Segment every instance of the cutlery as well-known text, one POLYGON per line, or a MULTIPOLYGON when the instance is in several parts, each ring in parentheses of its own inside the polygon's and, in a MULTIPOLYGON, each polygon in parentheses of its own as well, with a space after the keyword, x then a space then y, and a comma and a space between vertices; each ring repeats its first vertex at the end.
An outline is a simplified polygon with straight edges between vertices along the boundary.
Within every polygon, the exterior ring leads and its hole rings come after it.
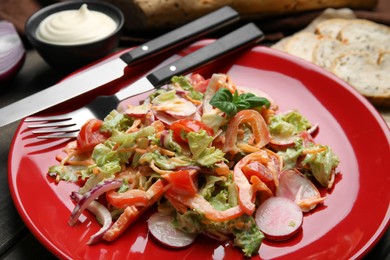
POLYGON ((169 82, 172 77, 176 75, 183 75, 192 70, 208 63, 216 59, 233 51, 258 42, 264 38, 264 34, 253 23, 249 23, 224 36, 210 44, 169 64, 164 66, 145 76, 115 94, 111 96, 100 96, 85 106, 79 109, 69 113, 52 117, 27 118, 25 122, 47 121, 45 123, 27 126, 30 128, 55 127, 51 129, 35 130, 33 134, 51 134, 44 136, 38 136, 38 138, 71 138, 76 137, 80 128, 88 119, 95 118, 103 119, 108 113, 117 108, 118 104, 125 99, 157 88, 169 82))
POLYGON ((239 19, 238 13, 230 7, 226 6, 193 21, 161 36, 123 54, 119 57, 108 62, 92 68, 67 79, 59 83, 0 109, 0 127, 68 100, 95 89, 103 85, 123 76, 125 67, 132 65, 158 54, 198 38, 210 32, 214 31, 230 24, 239 19))

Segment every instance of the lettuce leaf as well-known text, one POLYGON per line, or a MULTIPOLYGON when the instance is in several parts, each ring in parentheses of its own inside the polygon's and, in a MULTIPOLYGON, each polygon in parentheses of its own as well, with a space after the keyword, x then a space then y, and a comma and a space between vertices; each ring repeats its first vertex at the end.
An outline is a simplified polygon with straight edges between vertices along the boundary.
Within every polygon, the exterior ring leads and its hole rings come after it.
POLYGON ((104 119, 103 123, 101 127, 101 131, 105 132, 109 132, 111 133, 115 130, 122 131, 126 131, 132 125, 133 121, 126 115, 122 113, 120 113, 116 110, 112 110, 104 119))
POLYGON ((54 165, 56 166, 51 166, 48 171, 49 176, 53 177, 57 177, 57 176, 62 180, 70 182, 77 182, 80 177, 84 179, 87 177, 85 173, 87 168, 87 166, 81 166, 61 165, 54 165))
POLYGON ((195 90, 194 88, 187 78, 188 77, 182 76, 173 76, 171 80, 172 83, 176 83, 178 85, 184 90, 188 91, 190 93, 187 95, 193 99, 198 100, 202 100, 204 95, 201 93, 195 90))
POLYGON ((236 225, 240 228, 233 228, 233 233, 235 237, 234 240, 234 245, 241 248, 245 256, 250 257, 258 253, 261 244, 264 238, 264 234, 258 228, 253 217, 244 214, 234 222, 240 222, 245 224, 243 225, 236 225))
POLYGON ((205 130, 202 130, 198 132, 189 132, 187 135, 188 144, 194 160, 197 160, 201 154, 203 152, 208 148, 211 143, 212 143, 213 139, 211 136, 209 136, 205 130))
POLYGON ((202 166, 208 167, 212 167, 218 162, 225 161, 225 153, 221 150, 214 147, 209 147, 211 148, 207 148, 198 156, 200 157, 196 159, 196 163, 202 166))
POLYGON ((315 178, 322 186, 327 187, 329 183, 330 177, 332 173, 333 169, 337 167, 339 163, 339 159, 337 155, 333 153, 329 146, 322 145, 316 145, 315 149, 325 148, 323 151, 312 154, 310 153, 307 154, 302 162, 303 165, 307 165, 311 172, 315 178))
POLYGON ((271 134, 275 136, 279 135, 284 136, 290 136, 295 135, 301 132, 306 130, 311 127, 311 123, 304 117, 298 112, 294 110, 288 113, 278 115, 274 116, 270 119, 270 123, 269 128, 271 134))

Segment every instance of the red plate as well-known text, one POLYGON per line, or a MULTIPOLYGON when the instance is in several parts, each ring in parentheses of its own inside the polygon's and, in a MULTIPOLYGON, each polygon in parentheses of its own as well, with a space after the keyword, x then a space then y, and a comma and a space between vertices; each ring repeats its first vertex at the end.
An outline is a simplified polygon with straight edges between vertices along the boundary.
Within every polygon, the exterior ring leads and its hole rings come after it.
MULTIPOLYGON (((320 130, 316 138, 317 142, 330 145, 340 158, 339 173, 334 189, 322 192, 327 198, 324 204, 304 217, 303 230, 297 237, 286 242, 273 243, 264 241, 258 255, 254 259, 264 258, 299 259, 349 259, 364 255, 373 246, 388 227, 390 214, 390 178, 388 164, 390 157, 389 143, 390 137, 389 129, 374 107, 349 86, 329 73, 304 61, 265 47, 256 47, 238 55, 234 55, 204 67, 200 72, 208 77, 215 72, 227 72, 238 85, 250 87, 268 92, 280 107, 280 111, 298 108, 312 123, 319 122, 320 130)), ((60 153, 64 145, 58 141, 37 141, 27 128, 27 123, 22 122, 15 134, 9 157, 9 183, 14 202, 19 213, 30 230, 48 249, 61 258, 82 259, 151 259, 155 258, 174 259, 230 259, 243 258, 242 252, 228 243, 221 244, 204 237, 199 238, 195 244, 182 250, 172 250, 160 245, 147 233, 146 216, 130 227, 122 237, 113 243, 102 243, 91 246, 86 245, 88 238, 100 228, 93 216, 85 211, 82 222, 73 227, 68 226, 67 222, 74 206, 69 196, 70 192, 77 189, 76 185, 62 182, 56 186, 46 174, 49 166, 56 164, 55 156, 60 153)), ((197 47, 205 45, 208 41, 201 41, 180 54, 192 51, 197 47)), ((114 86, 120 86, 134 80, 137 76, 129 76, 126 82, 117 81, 114 86)), ((149 62, 138 67, 143 73, 152 68, 149 62)), ((67 109, 76 108, 81 102, 71 101, 67 109)), ((134 103, 139 102, 139 97, 129 100, 134 103)))

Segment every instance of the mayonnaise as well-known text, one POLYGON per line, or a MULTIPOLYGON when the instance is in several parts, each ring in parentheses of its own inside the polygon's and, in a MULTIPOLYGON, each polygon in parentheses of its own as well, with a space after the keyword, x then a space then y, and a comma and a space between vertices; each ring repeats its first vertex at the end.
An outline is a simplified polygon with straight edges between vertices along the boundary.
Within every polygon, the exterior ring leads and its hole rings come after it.
POLYGON ((79 10, 68 10, 52 14, 43 20, 38 27, 36 34, 39 39, 45 42, 60 45, 69 45, 89 43, 103 38, 109 35, 116 30, 117 26, 114 20, 105 14, 97 11, 92 11, 88 9, 86 4, 83 4, 79 10))

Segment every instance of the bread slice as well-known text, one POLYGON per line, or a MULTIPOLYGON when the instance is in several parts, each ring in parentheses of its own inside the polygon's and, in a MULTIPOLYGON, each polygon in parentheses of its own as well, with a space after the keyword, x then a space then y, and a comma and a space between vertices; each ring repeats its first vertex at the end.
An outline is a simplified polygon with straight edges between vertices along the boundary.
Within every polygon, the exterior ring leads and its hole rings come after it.
POLYGON ((284 50, 288 53, 306 60, 312 62, 313 62, 313 51, 315 47, 318 43, 322 37, 322 36, 309 32, 300 32, 293 35, 284 46, 284 50))
POLYGON ((327 37, 323 37, 313 49, 313 63, 322 67, 330 71, 334 60, 345 53, 353 52, 355 53, 364 52, 368 52, 373 60, 378 60, 381 50, 379 46, 375 44, 364 44, 366 45, 355 43, 345 43, 333 38, 327 37))
POLYGON ((286 37, 278 41, 278 42, 271 46, 271 48, 283 51, 286 51, 286 46, 291 38, 291 36, 287 36, 289 37, 286 37))
POLYGON ((352 52, 345 53, 337 58, 332 66, 332 72, 337 76, 351 85, 374 104, 377 105, 390 105, 390 52, 385 52, 381 54, 379 61, 372 57, 369 52, 352 52))
POLYGON ((321 39, 314 48, 313 51, 312 58, 313 56, 313 63, 328 70, 329 71, 331 71, 331 67, 333 62, 337 57, 341 55, 341 50, 345 48, 342 47, 343 43, 336 39, 327 37, 322 39, 321 39))
POLYGON ((315 33, 321 35, 336 39, 339 34, 342 28, 352 20, 339 18, 334 18, 322 22, 317 25, 315 29, 315 33))
POLYGON ((338 39, 344 43, 365 45, 367 49, 377 46, 383 51, 390 51, 390 27, 376 23, 371 21, 361 19, 357 19, 351 21, 343 27, 338 36, 338 39))

